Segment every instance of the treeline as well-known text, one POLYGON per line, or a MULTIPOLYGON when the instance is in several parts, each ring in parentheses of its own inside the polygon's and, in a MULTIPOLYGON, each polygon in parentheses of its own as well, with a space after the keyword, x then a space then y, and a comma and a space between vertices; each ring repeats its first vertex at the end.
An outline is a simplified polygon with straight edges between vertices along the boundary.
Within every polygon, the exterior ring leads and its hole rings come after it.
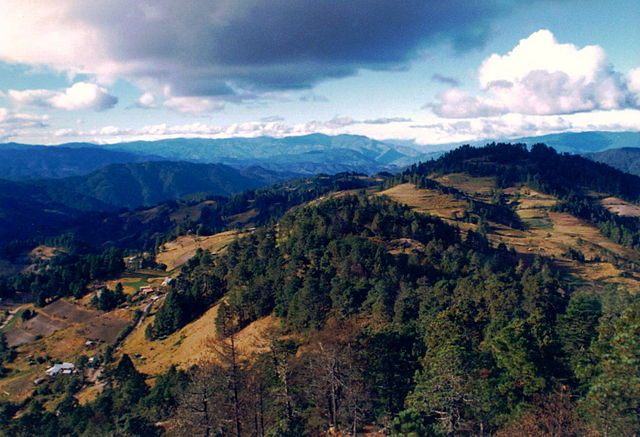
POLYGON ((87 292, 87 286, 91 281, 108 279, 119 276, 125 269, 122 252, 114 247, 98 254, 61 253, 46 262, 37 271, 15 275, 10 277, 0 277, 0 298, 10 298, 15 296, 19 293, 31 294, 33 301, 37 306, 41 306, 49 301, 59 297, 72 296, 78 298, 84 296, 87 292))
MULTIPOLYGON (((632 202, 640 200, 640 177, 624 173, 606 165, 575 155, 557 153, 554 149, 543 144, 534 144, 529 151, 524 144, 493 144, 480 148, 465 146, 447 153, 437 160, 412 166, 401 175, 387 181, 387 186, 396 183, 411 182, 420 187, 442 190, 437 182, 427 179, 432 174, 440 175, 459 172, 464 172, 474 176, 492 176, 496 178, 496 187, 503 188, 522 183, 536 190, 558 197, 562 201, 555 207, 556 211, 567 212, 596 225, 605 236, 620 244, 636 249, 640 248, 640 218, 620 216, 610 212, 586 194, 590 191, 617 196, 632 202)), ((518 222, 509 219, 503 208, 499 208, 495 211, 503 212, 497 218, 491 219, 484 205, 475 205, 481 209, 475 214, 516 228, 518 222)))
POLYGON ((501 195, 495 195, 492 203, 485 202, 477 199, 473 199, 465 193, 457 188, 445 186, 429 177, 429 174, 422 174, 414 167, 401 174, 388 178, 382 183, 382 188, 387 189, 400 184, 406 183, 410 183, 414 185, 419 189, 427 189, 437 191, 443 194, 450 195, 457 199, 466 201, 468 205, 460 219, 467 222, 478 224, 490 221, 506 225, 515 229, 524 229, 525 225, 514 210, 515 205, 507 204, 501 195))
POLYGON ((188 261, 168 293, 162 306, 158 311, 153 323, 147 326, 145 336, 149 339, 154 339, 166 336, 176 331, 188 323, 196 319, 226 293, 225 284, 212 274, 212 258, 209 252, 198 249, 196 255, 188 261))
POLYGON ((557 153, 554 149, 543 144, 534 144, 529 151, 524 144, 491 143, 483 147, 476 148, 467 145, 446 153, 439 159, 415 165, 405 171, 405 175, 418 174, 425 175, 436 174, 441 175, 460 172, 479 177, 484 176, 495 176, 497 188, 502 188, 525 182, 534 185, 543 192, 563 197, 570 193, 585 190, 608 193, 630 201, 640 200, 640 177, 622 172, 602 163, 595 162, 577 155, 557 153))
POLYGON ((619 244, 636 249, 640 249, 640 218, 631 216, 622 216, 611 212, 591 198, 572 194, 554 207, 554 211, 565 212, 595 224, 604 235, 613 241, 619 244))

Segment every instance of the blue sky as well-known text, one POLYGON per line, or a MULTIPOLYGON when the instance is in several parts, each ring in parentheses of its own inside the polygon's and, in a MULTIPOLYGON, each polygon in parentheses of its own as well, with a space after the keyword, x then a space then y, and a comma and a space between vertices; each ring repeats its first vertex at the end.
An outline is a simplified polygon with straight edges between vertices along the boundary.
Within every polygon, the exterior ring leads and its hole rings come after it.
POLYGON ((0 21, 0 141, 53 144, 75 141, 107 142, 175 137, 285 136, 315 132, 364 134, 379 139, 411 140, 423 145, 491 138, 511 138, 567 131, 600 130, 640 130, 640 3, 636 0, 601 1, 589 0, 499 0, 495 1, 375 0, 194 0, 182 3, 169 0, 93 0, 0 0, 3 12, 0 21))

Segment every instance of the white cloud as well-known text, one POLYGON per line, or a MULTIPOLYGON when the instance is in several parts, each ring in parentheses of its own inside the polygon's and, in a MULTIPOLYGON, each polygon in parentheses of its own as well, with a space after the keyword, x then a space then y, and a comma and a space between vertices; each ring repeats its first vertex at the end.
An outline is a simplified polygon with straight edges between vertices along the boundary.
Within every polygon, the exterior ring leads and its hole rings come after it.
POLYGON ((108 93, 108 90, 96 84, 84 82, 77 82, 70 87, 63 90, 33 89, 29 90, 9 90, 7 93, 9 99, 15 106, 32 106, 50 109, 75 110, 92 110, 101 111, 111 108, 117 103, 118 99, 108 93))
POLYGON ((136 104, 138 107, 145 108, 155 108, 158 106, 155 100, 155 96, 150 92, 145 92, 136 100, 136 104))
POLYGON ((49 118, 47 115, 38 115, 15 112, 6 108, 0 107, 0 140, 5 141, 11 138, 20 136, 30 129, 38 129, 47 127, 49 118))
POLYGON ((224 108, 224 103, 209 98, 201 97, 171 97, 163 102, 163 106, 167 107, 178 112, 183 113, 195 114, 220 110, 224 108))
POLYGON ((539 115, 567 114, 598 110, 612 110, 640 106, 638 101, 631 91, 636 72, 627 80, 608 63, 605 51, 600 46, 587 46, 580 48, 572 44, 560 44, 549 30, 539 30, 520 42, 515 48, 505 55, 494 54, 484 60, 479 70, 478 80, 484 94, 477 96, 454 88, 446 91, 439 96, 439 102, 430 106, 437 115, 450 118, 460 118, 483 117, 511 113, 539 115))
POLYGON ((6 108, 0 108, 0 125, 20 127, 46 127, 49 117, 46 115, 38 115, 14 112, 6 108))
POLYGON ((635 94, 635 100, 636 104, 640 106, 640 67, 632 70, 628 73, 628 77, 629 89, 631 92, 635 94))

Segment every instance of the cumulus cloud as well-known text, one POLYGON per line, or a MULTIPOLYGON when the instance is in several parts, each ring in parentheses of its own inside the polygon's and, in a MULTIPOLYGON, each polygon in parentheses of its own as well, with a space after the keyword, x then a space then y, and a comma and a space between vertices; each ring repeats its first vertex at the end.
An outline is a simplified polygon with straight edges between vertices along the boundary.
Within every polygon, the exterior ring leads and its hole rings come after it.
POLYGON ((152 92, 144 92, 136 101, 136 106, 137 106, 141 108, 154 108, 158 107, 155 97, 152 92))
POLYGON ((446 91, 439 96, 439 102, 430 106, 437 115, 450 118, 484 117, 510 113, 538 115, 567 114, 598 110, 608 110, 638 107, 639 101, 632 91, 637 73, 631 73, 628 81, 608 63, 605 51, 600 46, 587 46, 580 48, 572 44, 559 43, 549 30, 541 30, 520 41, 518 45, 506 55, 494 54, 484 60, 479 70, 479 83, 485 94, 477 96, 455 88, 446 91))
POLYGON ((230 99, 242 89, 260 93, 266 90, 304 89, 326 79, 352 75, 360 69, 395 70, 406 65, 426 46, 447 42, 459 50, 480 46, 485 42, 494 18, 531 1, 471 2, 464 0, 408 0, 401 2, 390 0, 193 0, 187 5, 173 0, 144 0, 133 2, 126 0, 4 0, 0 24, 0 41, 11 41, 11 44, 0 44, 0 60, 31 65, 46 65, 65 72, 94 74, 104 81, 123 76, 144 83, 151 81, 171 87, 174 96, 216 96, 230 99))
POLYGON ((85 110, 89 109, 99 111, 105 110, 111 108, 117 103, 118 99, 108 93, 107 89, 93 83, 81 82, 77 82, 67 89, 61 90, 36 89, 26 90, 9 90, 7 93, 9 99, 15 106, 32 106, 50 109, 75 110, 85 110))

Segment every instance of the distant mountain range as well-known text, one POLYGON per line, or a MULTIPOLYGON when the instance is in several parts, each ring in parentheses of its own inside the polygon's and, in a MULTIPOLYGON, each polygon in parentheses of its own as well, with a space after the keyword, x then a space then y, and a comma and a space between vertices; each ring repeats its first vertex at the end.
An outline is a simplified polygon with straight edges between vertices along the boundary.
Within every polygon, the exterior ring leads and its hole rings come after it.
POLYGON ((209 195, 227 196, 243 191, 257 188, 295 177, 294 173, 277 173, 257 167, 240 170, 221 164, 201 164, 182 162, 159 161, 142 163, 113 164, 86 175, 55 179, 43 179, 17 182, 0 179, 0 242, 29 236, 47 234, 54 230, 72 223, 88 211, 113 211, 123 208, 135 208, 154 205, 164 201, 197 195, 209 195))
POLYGON ((112 164, 154 161, 163 160, 161 157, 106 149, 96 146, 77 148, 61 146, 30 146, 11 143, 0 145, 0 178, 17 181, 38 178, 58 178, 86 174, 112 164))
MULTIPOLYGON (((438 157, 443 151, 428 152, 426 147, 420 151, 402 144, 389 144, 360 136, 347 135, 331 136, 315 134, 306 136, 285 138, 183 139, 123 143, 105 146, 98 146, 86 143, 72 143, 61 146, 31 146, 12 143, 0 144, 0 240, 18 238, 22 235, 38 235, 74 221, 87 211, 113 211, 123 208, 133 209, 175 199, 208 195, 228 196, 245 190, 258 188, 296 177, 321 173, 333 174, 348 171, 371 173, 398 170, 413 163, 438 157)), ((511 141, 531 144, 545 142, 560 151, 583 153, 590 159, 603 162, 626 172, 640 175, 640 147, 640 132, 583 132, 523 138, 511 141)))
POLYGON ((596 131, 588 131, 586 132, 569 132, 537 136, 514 138, 498 138, 478 140, 432 145, 419 146, 406 141, 387 140, 388 144, 397 144, 422 150, 428 149, 441 152, 453 149, 465 144, 469 144, 473 146, 482 146, 489 143, 524 143, 530 146, 537 143, 543 143, 554 148, 559 152, 578 154, 593 153, 611 149, 633 147, 640 147, 640 132, 618 132, 596 131))
MULTIPOLYGON (((423 146, 404 141, 380 141, 357 135, 336 135, 312 134, 303 136, 279 138, 268 137, 215 139, 197 138, 182 138, 153 141, 138 141, 104 145, 97 145, 89 143, 69 143, 57 146, 34 146, 12 143, 0 144, 0 177, 11 180, 22 180, 42 178, 54 178, 84 175, 113 163, 130 163, 166 160, 224 164, 240 169, 258 166, 268 171, 289 173, 297 175, 332 174, 343 172, 356 172, 374 174, 383 171, 398 171, 412 164, 436 158, 445 151, 463 144, 457 143, 423 146)), ((640 147, 640 132, 595 132, 565 133, 523 138, 486 140, 467 142, 477 147, 490 142, 523 142, 529 144, 544 143, 553 147, 560 152, 580 153, 592 153, 614 148, 631 147, 640 147)))
POLYGON ((430 159, 431 154, 400 145, 392 145, 362 136, 348 135, 331 136, 318 134, 304 136, 277 138, 268 137, 216 139, 194 138, 186 139, 182 138, 153 141, 139 141, 97 146, 89 143, 70 143, 57 146, 29 146, 12 143, 0 145, 0 171, 5 179, 20 180, 39 178, 75 176, 86 174, 112 163, 119 163, 166 160, 200 163, 220 163, 242 169, 259 166, 267 170, 305 175, 322 173, 357 172, 373 174, 381 171, 398 170, 416 162, 430 159))

